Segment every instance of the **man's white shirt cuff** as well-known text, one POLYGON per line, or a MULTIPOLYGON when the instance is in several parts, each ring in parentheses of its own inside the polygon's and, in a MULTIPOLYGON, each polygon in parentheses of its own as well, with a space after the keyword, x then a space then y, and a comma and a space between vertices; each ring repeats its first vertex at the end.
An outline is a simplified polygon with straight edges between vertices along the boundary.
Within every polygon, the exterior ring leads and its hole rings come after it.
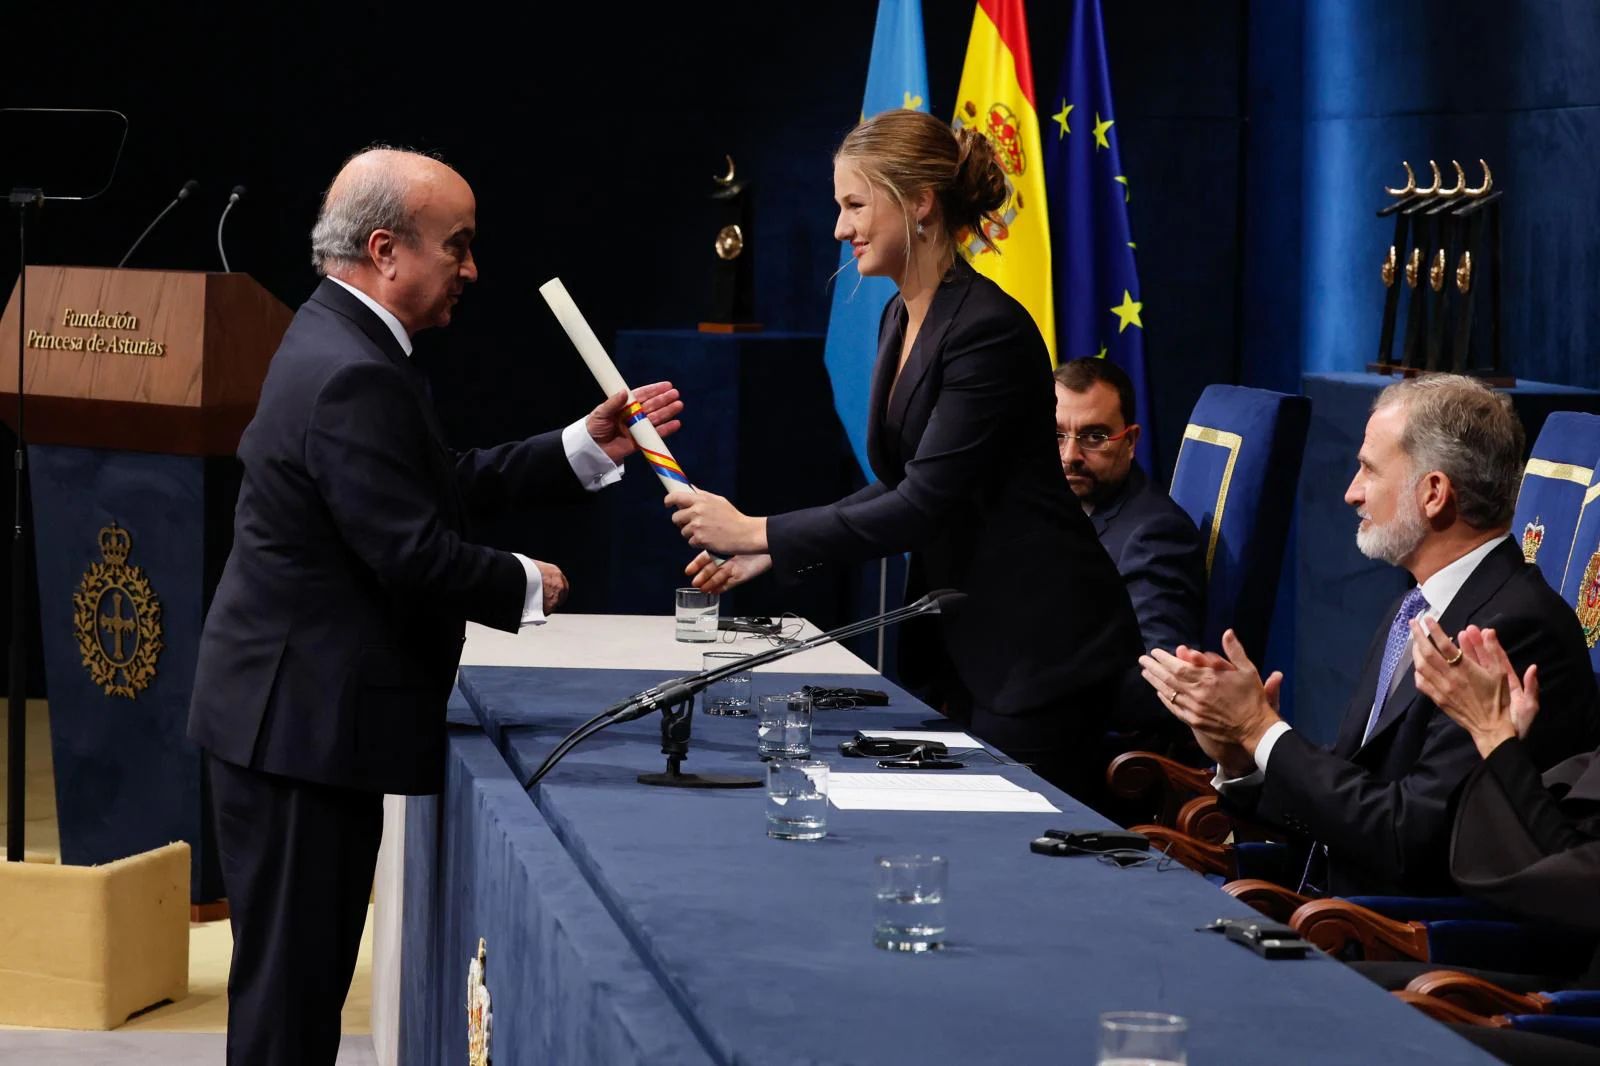
POLYGON ((586 490, 593 492, 617 482, 623 475, 623 466, 612 461, 587 432, 585 419, 580 419, 564 429, 562 433, 562 442, 567 459, 575 475, 586 490))
POLYGON ((534 561, 527 557, 517 553, 513 553, 525 571, 526 579, 526 589, 522 615, 520 621, 521 626, 544 624, 547 620, 543 610, 542 575, 534 561))
POLYGON ((1247 775, 1236 778, 1224 778, 1219 767, 1212 781, 1212 786, 1219 791, 1225 791, 1230 788, 1259 786, 1263 783, 1271 752, 1278 739, 1291 728, 1288 723, 1280 720, 1272 725, 1263 735, 1253 755, 1257 770, 1247 775))

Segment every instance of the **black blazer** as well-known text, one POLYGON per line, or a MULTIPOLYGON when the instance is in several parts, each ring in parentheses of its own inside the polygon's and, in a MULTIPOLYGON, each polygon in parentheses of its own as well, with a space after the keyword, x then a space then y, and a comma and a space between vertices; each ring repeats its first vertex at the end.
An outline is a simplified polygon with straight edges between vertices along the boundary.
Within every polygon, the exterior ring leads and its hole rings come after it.
MULTIPOLYGON (((1600 752, 1575 756, 1544 773, 1542 781, 1527 745, 1514 739, 1500 744, 1468 778, 1460 795, 1451 846, 1451 872, 1463 891, 1533 921, 1568 927, 1600 938, 1600 769, 1600 752)), ((1580 983, 1583 987, 1600 988, 1600 955, 1597 951, 1580 983)), ((1547 710, 1551 706, 1541 691, 1541 702, 1547 710)))
POLYGON ((519 625, 526 588, 525 570, 513 555, 469 542, 471 512, 507 501, 582 494, 556 433, 487 450, 452 454, 443 443, 420 375, 385 324, 348 291, 326 279, 298 311, 270 364, 257 409, 239 444, 244 476, 235 514, 234 543, 202 629, 188 736, 224 761, 313 782, 390 793, 435 793, 442 784, 446 705, 469 619, 513 632, 519 625))
MULTIPOLYGON (((1292 729, 1272 749, 1262 789, 1226 798, 1257 816, 1327 848, 1326 890, 1335 895, 1397 894, 1414 895, 1452 894, 1454 889, 1447 870, 1451 796, 1480 759, 1468 735, 1415 689, 1414 672, 1403 659, 1398 680, 1365 744, 1361 740, 1375 692, 1388 630, 1399 606, 1398 600, 1374 636, 1363 673, 1331 751, 1323 750, 1292 729)), ((1536 567, 1526 564, 1519 546, 1506 537, 1478 564, 1440 619, 1441 628, 1453 635, 1470 623, 1494 628, 1516 668, 1539 664, 1542 711, 1528 739, 1540 767, 1596 746, 1597 692, 1585 642, 1572 609, 1550 588, 1536 567)))
POLYGON ((1191 517, 1152 481, 1135 462, 1119 494, 1093 510, 1090 520, 1125 583, 1138 621, 1143 647, 1171 651, 1181 644, 1199 648, 1204 631, 1205 547, 1191 517))
MULTIPOLYGON (((969 596, 960 613, 908 625, 901 642, 902 680, 929 699, 1011 716, 1060 706, 1072 696, 1128 669, 1139 654, 1136 621, 1121 579, 1063 478, 1054 441, 1054 389, 1047 349, 1026 309, 959 259, 939 287, 897 384, 894 379, 907 317, 899 295, 888 303, 881 322, 868 431, 869 460, 879 480, 838 503, 769 517, 767 535, 775 569, 793 572, 819 562, 856 562, 910 550, 907 599, 947 586, 969 596)), ((1107 708, 1072 708, 1086 716, 1107 708)))

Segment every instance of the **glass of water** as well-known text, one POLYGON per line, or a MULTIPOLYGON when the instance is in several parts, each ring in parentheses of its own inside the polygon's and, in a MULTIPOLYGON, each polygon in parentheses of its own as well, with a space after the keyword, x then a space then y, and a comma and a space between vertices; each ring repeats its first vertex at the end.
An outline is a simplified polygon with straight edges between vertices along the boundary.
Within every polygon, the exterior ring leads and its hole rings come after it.
MULTIPOLYGON (((727 675, 705 688, 702 700, 702 713, 713 716, 746 716, 750 715, 752 674, 748 668, 727 675)), ((717 651, 702 654, 702 668, 706 671, 724 668, 750 658, 748 654, 737 652, 717 651)))
POLYGON ((925 952, 942 947, 946 938, 945 902, 948 864, 942 856, 905 855, 878 857, 875 863, 875 896, 873 942, 877 946, 890 951, 925 952))
POLYGON ((826 835, 828 780, 828 764, 820 761, 774 758, 767 765, 766 835, 773 838, 792 840, 818 840, 826 835))
POLYGON ((1187 1023, 1183 1017, 1165 1012, 1108 1012, 1100 1014, 1100 1047, 1097 1062, 1102 1066, 1185 1066, 1187 1023))
POLYGON ((807 758, 811 753, 812 702, 805 693, 796 692, 761 696, 758 729, 758 754, 762 759, 781 758, 807 758))
POLYGON ((719 594, 706 592, 692 587, 676 589, 676 640, 682 642, 700 643, 715 642, 718 637, 719 594))

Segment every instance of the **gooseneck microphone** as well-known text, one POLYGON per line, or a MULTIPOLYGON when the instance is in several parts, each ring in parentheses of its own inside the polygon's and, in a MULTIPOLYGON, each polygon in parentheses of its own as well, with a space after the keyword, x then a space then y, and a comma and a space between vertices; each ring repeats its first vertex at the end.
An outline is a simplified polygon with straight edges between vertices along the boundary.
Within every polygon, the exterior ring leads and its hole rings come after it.
POLYGON ((119 268, 123 267, 136 249, 161 220, 175 207, 198 190, 199 184, 197 180, 189 179, 184 184, 175 197, 156 217, 143 231, 116 266, 119 268))
POLYGON ((224 272, 231 272, 223 243, 223 228, 228 215, 236 204, 244 197, 246 190, 243 185, 235 185, 231 191, 229 199, 219 219, 217 230, 217 244, 224 272))
POLYGON ((869 619, 849 624, 829 632, 750 656, 734 663, 663 682, 613 705, 580 726, 561 741, 522 785, 529 791, 567 754, 579 743, 608 726, 637 719, 653 712, 667 714, 670 707, 685 703, 701 690, 729 674, 745 671, 813 648, 847 639, 920 616, 956 612, 967 597, 964 593, 947 588, 928 593, 913 603, 869 619))

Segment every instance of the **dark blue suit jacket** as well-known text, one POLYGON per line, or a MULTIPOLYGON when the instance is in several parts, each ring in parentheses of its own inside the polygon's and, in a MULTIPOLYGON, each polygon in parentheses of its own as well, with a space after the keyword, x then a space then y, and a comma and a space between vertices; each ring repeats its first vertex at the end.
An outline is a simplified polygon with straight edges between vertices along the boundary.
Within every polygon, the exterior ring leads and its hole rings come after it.
POLYGON ((909 550, 908 600, 937 588, 957 588, 969 596, 959 613, 908 625, 901 641, 902 681, 959 712, 974 705, 1006 717, 1065 708, 1088 724, 1108 708, 1074 705, 1073 695, 1114 679, 1137 660, 1137 626, 1123 585, 1062 475, 1054 439, 1054 391, 1047 349, 1026 309, 960 259, 942 281, 899 378, 894 380, 908 316, 898 295, 884 309, 871 396, 868 456, 878 480, 838 503, 769 517, 766 534, 776 570, 793 572, 815 563, 861 561, 909 550))
POLYGON ((297 313, 272 360, 257 409, 238 447, 245 473, 235 515, 234 543, 204 625, 189 720, 189 736, 224 761, 308 781, 389 793, 435 793, 442 783, 446 703, 469 619, 513 632, 519 625, 526 588, 526 573, 514 555, 470 542, 470 514, 505 502, 583 493, 556 432, 487 450, 453 454, 443 442, 420 376, 389 329, 360 301, 332 281, 324 281, 297 313))
MULTIPOLYGON (((1401 603, 1397 600, 1373 637, 1365 666, 1331 751, 1314 744, 1297 729, 1285 733, 1273 747, 1263 785, 1258 789, 1229 789, 1223 802, 1290 832, 1302 846, 1314 840, 1327 847, 1325 869, 1320 853, 1311 871, 1311 881, 1335 895, 1453 895, 1448 866, 1451 797, 1480 760, 1470 736, 1416 689, 1413 670, 1402 669, 1369 736, 1362 739, 1376 691, 1388 631, 1401 603)), ((1596 747, 1597 690, 1582 632, 1572 609, 1548 585, 1538 568, 1525 562, 1519 546, 1507 537, 1480 562, 1439 619, 1439 627, 1452 636, 1470 624, 1493 628, 1520 675, 1532 662, 1538 665, 1542 709, 1531 728, 1526 747, 1541 769, 1596 747)), ((1292 867, 1301 869, 1304 851, 1292 867)))
POLYGON ((1204 625, 1204 545, 1191 517, 1161 489, 1153 485, 1135 462, 1120 492, 1089 515, 1091 522, 1125 582, 1138 622, 1144 648, 1174 649, 1180 644, 1200 648, 1204 625))

